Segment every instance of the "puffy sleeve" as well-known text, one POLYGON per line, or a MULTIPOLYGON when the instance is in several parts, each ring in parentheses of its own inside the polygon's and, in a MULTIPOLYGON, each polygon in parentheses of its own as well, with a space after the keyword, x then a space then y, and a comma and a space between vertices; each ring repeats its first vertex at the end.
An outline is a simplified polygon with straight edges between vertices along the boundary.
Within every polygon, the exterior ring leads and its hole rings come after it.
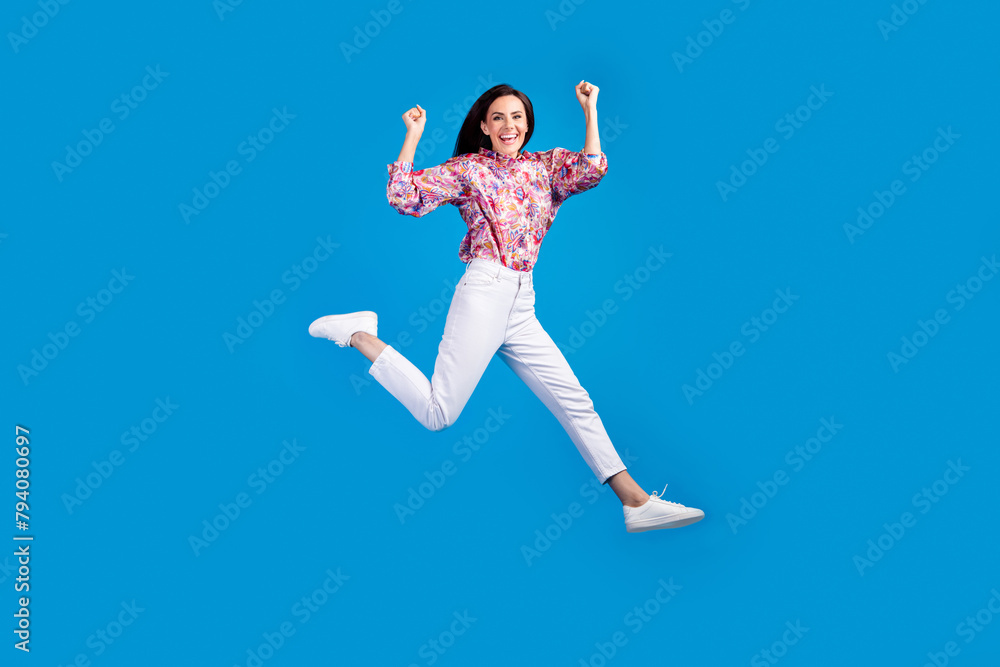
POLYGON ((415 171, 411 162, 396 161, 387 165, 389 177, 387 185, 387 198, 390 205, 400 213, 417 217, 423 216, 443 204, 448 203, 458 204, 460 200, 469 196, 469 191, 464 156, 457 156, 449 159, 440 165, 415 171))
POLYGON ((542 161, 549 174, 552 194, 554 203, 559 204, 572 195, 583 192, 596 186, 607 172, 607 159, 605 153, 591 154, 570 151, 562 148, 554 148, 545 152, 537 153, 536 157, 542 161))

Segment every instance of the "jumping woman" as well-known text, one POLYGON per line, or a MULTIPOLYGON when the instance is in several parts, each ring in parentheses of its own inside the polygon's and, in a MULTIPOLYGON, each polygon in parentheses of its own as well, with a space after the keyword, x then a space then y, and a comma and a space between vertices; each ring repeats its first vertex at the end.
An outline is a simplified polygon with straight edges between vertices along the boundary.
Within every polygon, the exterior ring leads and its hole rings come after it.
POLYGON ((574 87, 586 119, 586 139, 582 154, 557 147, 543 152, 522 152, 535 127, 532 103, 525 94, 503 83, 486 91, 471 108, 459 132, 453 156, 440 165, 413 171, 414 154, 426 123, 426 111, 418 105, 402 114, 407 133, 398 160, 388 165, 387 199, 398 213, 420 217, 447 203, 457 207, 469 230, 459 246, 459 256, 467 270, 453 293, 431 381, 398 351, 377 337, 377 315, 370 311, 324 316, 309 326, 311 336, 332 340, 342 347, 354 347, 373 363, 368 372, 425 427, 437 432, 455 423, 495 353, 504 361, 556 417, 600 482, 608 484, 622 502, 627 532, 686 526, 705 517, 701 510, 663 500, 657 492, 648 495, 629 475, 590 400, 562 353, 535 316, 533 270, 541 243, 563 201, 596 186, 607 171, 606 155, 600 150, 596 104, 599 89, 583 80, 574 87))

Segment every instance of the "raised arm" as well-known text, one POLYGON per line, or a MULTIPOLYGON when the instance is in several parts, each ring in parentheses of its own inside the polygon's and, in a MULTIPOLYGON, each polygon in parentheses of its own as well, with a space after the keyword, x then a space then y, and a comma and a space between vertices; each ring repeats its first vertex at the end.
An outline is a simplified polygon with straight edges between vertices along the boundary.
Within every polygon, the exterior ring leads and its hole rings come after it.
POLYGON ((554 203, 559 205, 569 197, 595 187, 607 172, 607 159, 605 154, 601 152, 596 105, 599 88, 582 80, 575 88, 577 98, 583 109, 586 121, 586 139, 583 151, 578 153, 561 148, 556 148, 537 154, 549 172, 552 195, 554 203))
POLYGON ((398 159, 388 165, 389 179, 387 186, 387 198, 391 206, 400 213, 420 217, 445 203, 454 203, 467 195, 467 184, 464 176, 461 156, 452 158, 440 165, 416 171, 413 170, 413 161, 416 149, 426 121, 426 112, 418 105, 402 115, 408 130, 398 159))
POLYGON ((410 109, 404 113, 402 117, 407 130, 403 145, 397 161, 413 163, 416 148, 422 135, 423 130, 426 122, 426 113, 419 104, 415 107, 410 109))
POLYGON ((586 134, 584 150, 584 154, 601 154, 600 138, 598 128, 598 116, 596 106, 599 88, 582 80, 575 88, 577 98, 584 110, 586 122, 586 134))

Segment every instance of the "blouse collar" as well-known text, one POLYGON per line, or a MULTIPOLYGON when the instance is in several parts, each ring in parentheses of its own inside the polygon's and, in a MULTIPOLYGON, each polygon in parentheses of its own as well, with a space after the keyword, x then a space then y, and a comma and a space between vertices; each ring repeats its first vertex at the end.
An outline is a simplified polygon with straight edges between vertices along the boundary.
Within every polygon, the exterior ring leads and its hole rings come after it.
POLYGON ((482 148, 479 149, 479 154, 496 160, 503 161, 521 160, 525 159, 522 151, 516 156, 509 156, 505 154, 499 153, 490 149, 482 148))

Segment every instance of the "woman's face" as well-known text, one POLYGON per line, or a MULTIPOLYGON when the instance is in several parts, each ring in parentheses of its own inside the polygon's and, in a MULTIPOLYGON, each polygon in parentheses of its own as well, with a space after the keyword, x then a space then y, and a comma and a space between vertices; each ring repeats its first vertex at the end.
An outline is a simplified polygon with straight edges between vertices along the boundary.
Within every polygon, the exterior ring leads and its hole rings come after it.
POLYGON ((492 143, 492 151, 513 156, 517 154, 524 142, 524 137, 527 131, 527 120, 523 104, 516 95, 501 96, 492 102, 485 120, 481 125, 483 132, 490 136, 492 143))

